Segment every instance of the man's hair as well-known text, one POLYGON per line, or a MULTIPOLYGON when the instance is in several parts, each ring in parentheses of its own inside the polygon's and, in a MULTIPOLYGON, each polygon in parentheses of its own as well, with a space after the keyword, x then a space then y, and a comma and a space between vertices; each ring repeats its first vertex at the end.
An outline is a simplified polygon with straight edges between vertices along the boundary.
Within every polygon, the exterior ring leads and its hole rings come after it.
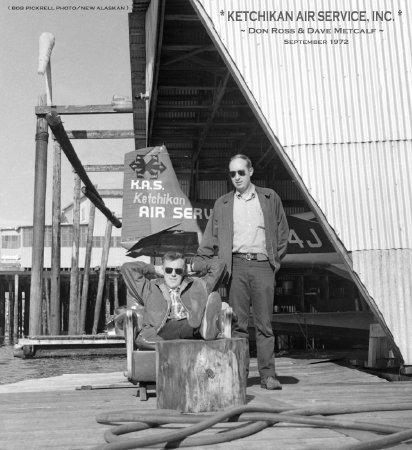
POLYGON ((230 159, 229 163, 236 159, 243 159, 245 162, 246 160, 247 167, 249 170, 252 166, 252 163, 250 158, 247 156, 243 154, 237 154, 233 156, 230 159))
POLYGON ((180 259, 186 260, 183 254, 179 252, 171 251, 169 251, 164 254, 162 258, 162 262, 164 265, 165 261, 174 261, 180 259))

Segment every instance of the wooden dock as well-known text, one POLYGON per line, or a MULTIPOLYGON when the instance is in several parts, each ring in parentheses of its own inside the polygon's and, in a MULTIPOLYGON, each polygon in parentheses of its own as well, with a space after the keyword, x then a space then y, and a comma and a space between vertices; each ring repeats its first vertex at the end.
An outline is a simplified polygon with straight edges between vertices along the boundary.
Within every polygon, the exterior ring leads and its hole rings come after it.
MULTIPOLYGON (((9 450, 20 449, 86 450, 104 444, 104 432, 110 427, 96 423, 96 414, 123 410, 134 411, 156 409, 156 399, 153 393, 147 402, 141 402, 136 396, 136 388, 127 381, 121 372, 105 374, 69 375, 44 379, 28 380, 10 385, 0 385, 0 449, 9 450)), ((291 408, 324 405, 358 405, 380 403, 403 403, 412 401, 412 382, 389 382, 383 379, 355 369, 339 365, 329 360, 283 357, 277 359, 277 373, 283 385, 283 391, 267 391, 260 388, 258 374, 256 370, 256 360, 252 360, 250 376, 247 391, 248 404, 260 404, 291 408)), ((223 444, 194 448, 226 450, 252 449, 333 449, 367 440, 378 435, 365 431, 341 430, 295 425, 279 424, 249 437, 223 444)), ((358 413, 346 417, 369 422, 390 424, 412 428, 412 409, 407 411, 358 413)), ((214 433, 239 425, 235 423, 218 424, 211 430, 204 431, 203 434, 214 433)), ((406 449, 412 446, 404 443, 392 448, 406 449)), ((168 429, 177 429, 180 425, 168 425, 168 429)), ((144 433, 160 432, 155 429, 144 433)))

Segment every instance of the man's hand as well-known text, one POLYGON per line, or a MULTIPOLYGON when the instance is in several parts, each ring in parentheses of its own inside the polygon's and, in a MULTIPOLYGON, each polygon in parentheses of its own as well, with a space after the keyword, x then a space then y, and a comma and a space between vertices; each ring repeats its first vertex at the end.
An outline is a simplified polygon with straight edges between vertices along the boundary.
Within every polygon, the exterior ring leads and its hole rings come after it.
POLYGON ((161 265, 156 265, 154 266, 156 275, 160 277, 164 277, 164 275, 163 266, 161 265))

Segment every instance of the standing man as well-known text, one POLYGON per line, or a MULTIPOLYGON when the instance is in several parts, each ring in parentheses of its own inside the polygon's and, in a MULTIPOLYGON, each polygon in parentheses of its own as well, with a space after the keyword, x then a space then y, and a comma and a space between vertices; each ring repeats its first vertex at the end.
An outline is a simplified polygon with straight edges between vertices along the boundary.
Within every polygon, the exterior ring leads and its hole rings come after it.
POLYGON ((229 303, 239 319, 233 323, 233 336, 248 338, 248 324, 250 305, 252 305, 256 336, 258 367, 261 379, 261 387, 270 390, 283 388, 275 375, 274 336, 271 321, 274 300, 275 276, 280 267, 280 261, 286 255, 289 232, 287 221, 280 198, 273 190, 255 186, 251 181, 253 170, 250 158, 239 153, 230 159, 229 172, 235 191, 222 196, 216 201, 195 260, 210 258, 217 254, 221 260, 225 262, 229 276, 229 303))

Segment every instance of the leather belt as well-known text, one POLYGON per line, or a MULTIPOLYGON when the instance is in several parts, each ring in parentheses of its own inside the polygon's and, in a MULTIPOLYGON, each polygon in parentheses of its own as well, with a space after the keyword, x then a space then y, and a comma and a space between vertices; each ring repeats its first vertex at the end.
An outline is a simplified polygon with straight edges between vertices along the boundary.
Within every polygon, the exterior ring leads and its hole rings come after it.
POLYGON ((233 257, 236 257, 244 259, 249 261, 253 260, 262 261, 266 261, 268 260, 267 256, 262 253, 233 253, 233 257))

